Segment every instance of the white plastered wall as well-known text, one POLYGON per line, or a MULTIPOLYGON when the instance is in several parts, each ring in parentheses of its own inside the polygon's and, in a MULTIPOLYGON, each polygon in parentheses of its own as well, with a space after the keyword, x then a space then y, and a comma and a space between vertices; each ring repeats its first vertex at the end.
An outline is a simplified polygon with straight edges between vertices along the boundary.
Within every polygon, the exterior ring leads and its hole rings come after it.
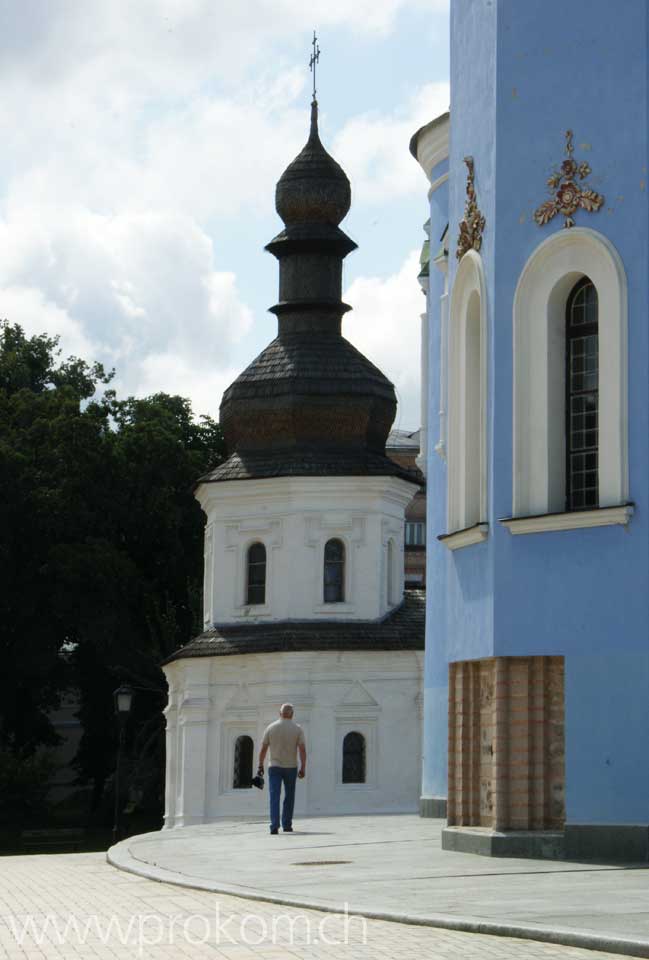
POLYGON ((395 477, 283 478, 249 481, 234 481, 200 486, 197 496, 207 516, 205 549, 204 624, 207 629, 214 624, 314 619, 377 620, 402 601, 403 587, 404 514, 417 486, 395 477), (345 598, 343 603, 323 603, 324 546, 331 537, 341 539, 345 546, 345 598), (257 540, 265 543, 267 555, 266 580, 266 603, 259 605, 246 604, 246 560, 248 547, 257 540), (395 592, 390 603, 387 594, 387 541, 393 542, 395 592))
POLYGON ((253 654, 178 660, 164 667, 169 686, 169 704, 167 708, 167 767, 165 827, 170 828, 205 822, 224 816, 267 816, 268 789, 233 789, 234 742, 242 733, 253 738, 255 768, 263 731, 277 716, 279 705, 286 700, 296 705, 295 719, 304 727, 308 756, 306 780, 297 784, 296 816, 340 813, 415 812, 420 794, 422 665, 423 651, 350 651, 253 654), (342 740, 351 730, 362 733, 366 741, 366 783, 342 784, 342 740))

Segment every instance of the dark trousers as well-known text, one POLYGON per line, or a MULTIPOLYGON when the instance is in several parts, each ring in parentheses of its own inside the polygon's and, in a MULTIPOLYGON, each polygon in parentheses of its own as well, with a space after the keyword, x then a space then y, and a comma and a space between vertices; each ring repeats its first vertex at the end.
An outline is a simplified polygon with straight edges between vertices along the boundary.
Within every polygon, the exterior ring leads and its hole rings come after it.
POLYGON ((294 808, 296 782, 297 776, 297 767, 291 768, 286 768, 275 766, 269 766, 269 785, 271 830, 279 829, 280 819, 280 797, 282 783, 284 787, 284 800, 282 810, 282 829, 291 828, 294 808))

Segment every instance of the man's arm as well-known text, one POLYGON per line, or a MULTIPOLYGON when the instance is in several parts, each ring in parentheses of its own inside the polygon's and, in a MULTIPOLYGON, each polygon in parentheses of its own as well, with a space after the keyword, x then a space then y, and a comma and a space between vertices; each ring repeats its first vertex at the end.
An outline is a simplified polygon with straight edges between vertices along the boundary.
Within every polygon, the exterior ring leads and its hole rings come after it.
POLYGON ((259 755, 258 768, 263 774, 264 764, 265 759, 268 749, 268 743, 263 743, 259 755))
POLYGON ((301 741, 298 745, 298 751, 300 759, 300 768, 298 774, 298 776, 301 780, 305 775, 307 754, 305 744, 301 741))

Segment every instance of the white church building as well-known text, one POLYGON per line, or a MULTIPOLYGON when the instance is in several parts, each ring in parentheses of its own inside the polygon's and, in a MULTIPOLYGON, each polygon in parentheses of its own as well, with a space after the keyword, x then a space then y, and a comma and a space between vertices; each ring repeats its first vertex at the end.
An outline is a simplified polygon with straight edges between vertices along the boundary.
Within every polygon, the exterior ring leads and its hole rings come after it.
POLYGON ((279 260, 278 335, 225 392, 220 415, 230 458, 199 481, 196 494, 207 517, 205 537, 204 632, 174 654, 163 666, 169 684, 165 827, 170 828, 209 821, 220 816, 265 815, 268 796, 251 786, 262 734, 284 700, 292 702, 305 733, 309 759, 306 779, 297 785, 296 814, 416 811, 420 797, 422 676, 425 601, 422 590, 404 590, 404 513, 419 485, 418 476, 386 457, 385 443, 396 412, 395 390, 386 377, 341 335, 342 315, 350 309, 341 299, 343 258, 356 247, 338 226, 349 210, 352 194, 347 176, 320 143, 314 98, 308 142, 277 183, 276 208, 286 227, 266 248, 279 260))

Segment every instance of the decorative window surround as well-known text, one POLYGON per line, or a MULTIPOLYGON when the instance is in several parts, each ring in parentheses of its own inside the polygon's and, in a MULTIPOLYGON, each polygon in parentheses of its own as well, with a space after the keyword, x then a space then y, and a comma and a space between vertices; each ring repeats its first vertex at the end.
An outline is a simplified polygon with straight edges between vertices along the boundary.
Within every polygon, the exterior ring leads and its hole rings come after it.
POLYGON ((488 538, 488 531, 489 527, 488 523, 479 523, 469 527, 447 534, 439 535, 437 538, 444 546, 451 550, 455 550, 481 542, 488 538))
POLYGON ((634 513, 634 506, 631 502, 620 506, 570 512, 547 514, 527 517, 503 518, 499 520, 513 535, 580 529, 613 525, 627 525, 634 513))
POLYGON ((464 530, 475 526, 480 517, 487 517, 487 322, 486 287, 482 259, 475 250, 469 250, 460 261, 451 292, 448 338, 448 464, 447 481, 448 531, 464 530))
POLYGON ((574 227, 552 235, 537 248, 524 267, 515 293, 513 321, 513 518, 563 513, 565 505, 565 310, 568 295, 581 276, 589 276, 596 288, 599 304, 599 341, 601 361, 599 381, 599 439, 601 455, 599 467, 599 507, 616 507, 628 501, 627 399, 627 286, 624 268, 618 253, 608 239, 592 229, 574 227))
POLYGON ((273 565, 271 552, 280 548, 282 544, 282 521, 277 519, 254 520, 240 520, 228 523, 225 530, 226 550, 234 554, 237 574, 233 585, 234 591, 233 602, 237 617, 248 618, 264 617, 270 614, 272 602, 272 587, 273 565), (246 597, 248 574, 247 564, 248 548, 257 541, 263 543, 267 550, 265 604, 249 604, 246 597))

